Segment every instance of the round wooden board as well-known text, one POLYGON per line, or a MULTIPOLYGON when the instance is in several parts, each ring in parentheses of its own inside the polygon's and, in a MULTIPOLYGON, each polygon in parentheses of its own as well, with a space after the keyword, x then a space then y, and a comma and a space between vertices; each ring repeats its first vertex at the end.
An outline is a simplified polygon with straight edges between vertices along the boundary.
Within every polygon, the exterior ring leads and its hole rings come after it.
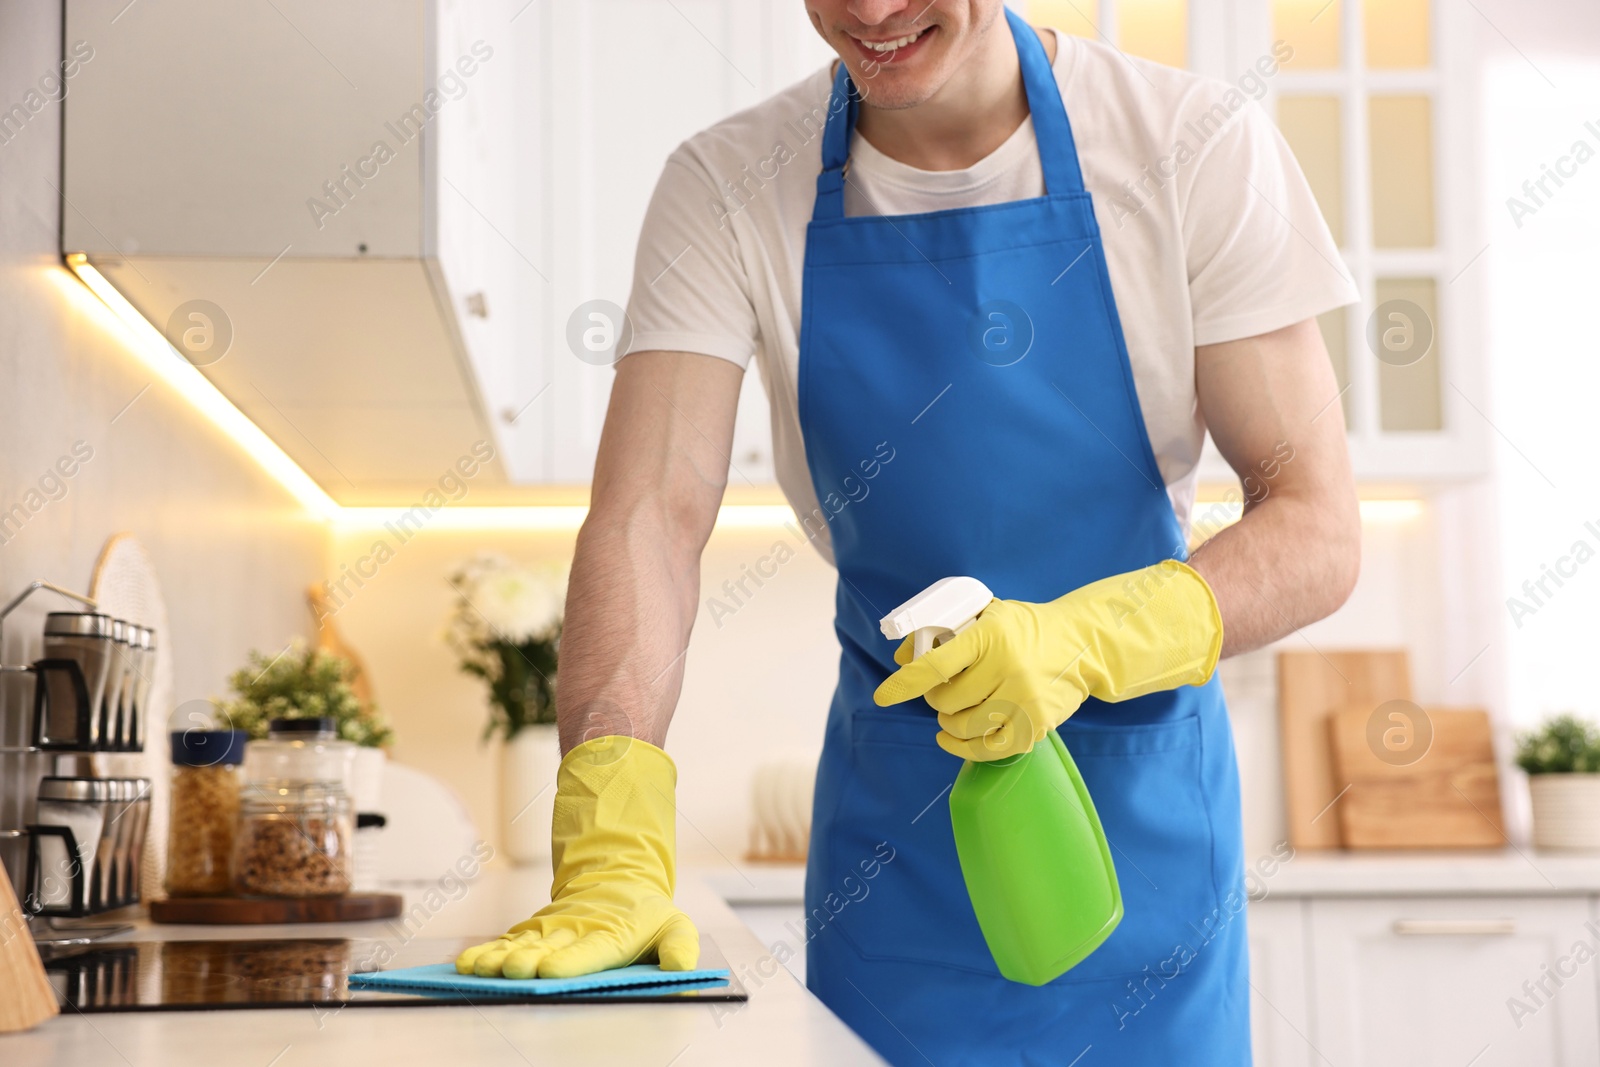
POLYGON ((403 899, 401 895, 390 893, 355 893, 340 897, 289 898, 168 898, 147 903, 152 922, 174 924, 257 924, 361 921, 394 918, 401 914, 403 899))

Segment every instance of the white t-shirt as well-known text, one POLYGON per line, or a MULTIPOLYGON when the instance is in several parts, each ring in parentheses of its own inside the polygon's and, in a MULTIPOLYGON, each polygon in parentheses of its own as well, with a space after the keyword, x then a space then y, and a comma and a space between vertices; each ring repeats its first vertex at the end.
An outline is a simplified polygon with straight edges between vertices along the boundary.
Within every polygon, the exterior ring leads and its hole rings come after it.
MULTIPOLYGON (((1179 521, 1186 529, 1205 430, 1196 402, 1194 347, 1268 333, 1359 299, 1313 196, 1289 148, 1264 112, 1234 85, 1126 56, 1107 45, 1060 33, 1054 68, 1103 237, 1111 280, 1145 424, 1179 521)), ((775 466, 780 487, 800 515, 816 508, 797 416, 798 346, 806 224, 811 217, 832 80, 826 66, 802 82, 691 137, 668 157, 640 234, 628 311, 635 332, 629 351, 670 350, 707 354, 745 366, 758 355, 771 410, 775 466)), ((1038 197, 1045 189, 1031 121, 1027 119, 1004 144, 973 166, 959 171, 925 172, 895 161, 855 134, 846 193, 846 214, 909 214, 1038 197)))

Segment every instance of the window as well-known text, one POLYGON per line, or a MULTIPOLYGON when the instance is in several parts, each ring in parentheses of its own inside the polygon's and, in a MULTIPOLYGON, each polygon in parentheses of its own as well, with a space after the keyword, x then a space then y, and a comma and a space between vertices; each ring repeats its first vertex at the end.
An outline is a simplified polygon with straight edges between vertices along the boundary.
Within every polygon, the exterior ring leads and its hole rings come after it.
POLYGON ((1188 17, 1188 0, 1032 0, 1027 0, 1025 15, 1033 24, 1052 27, 1077 35, 1107 41, 1126 53, 1180 68, 1187 65, 1188 17))
POLYGON ((1270 0, 1272 34, 1295 51, 1276 81, 1278 124, 1301 165, 1365 300, 1362 305, 1322 316, 1324 336, 1345 393, 1346 424, 1357 436, 1446 430, 1441 362, 1445 357, 1439 327, 1444 261, 1437 210, 1437 82, 1429 0, 1270 0))

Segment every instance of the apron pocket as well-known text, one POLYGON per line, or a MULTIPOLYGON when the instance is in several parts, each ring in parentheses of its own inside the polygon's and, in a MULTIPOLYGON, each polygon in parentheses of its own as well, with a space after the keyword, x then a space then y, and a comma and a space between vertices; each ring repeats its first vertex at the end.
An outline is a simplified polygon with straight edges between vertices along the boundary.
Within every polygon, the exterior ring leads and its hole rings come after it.
POLYGON ((1124 919, 1106 942, 1060 981, 1089 981, 1150 971, 1167 974, 1185 968, 1227 920, 1214 879, 1214 839, 1211 814, 1202 786, 1202 738, 1200 718, 1193 716, 1165 722, 1123 725, 1067 723, 1060 732, 1080 770, 1110 842, 1124 904, 1124 919))
POLYGON ((861 958, 947 966, 998 977, 998 972, 976 921, 960 871, 952 834, 947 796, 962 763, 935 744, 938 725, 931 715, 860 711, 851 718, 852 743, 840 763, 848 763, 834 815, 822 833, 829 870, 816 887, 822 898, 808 900, 807 925, 813 936, 844 938, 861 958), (875 877, 866 880, 864 873, 876 860, 875 877))

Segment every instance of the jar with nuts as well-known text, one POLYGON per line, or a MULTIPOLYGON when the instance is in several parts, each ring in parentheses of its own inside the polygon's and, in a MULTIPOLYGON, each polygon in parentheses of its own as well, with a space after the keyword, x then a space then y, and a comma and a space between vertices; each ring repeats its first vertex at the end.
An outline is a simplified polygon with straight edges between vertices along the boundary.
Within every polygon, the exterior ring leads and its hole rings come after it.
POLYGON ((234 890, 241 895, 284 897, 337 896, 349 892, 352 878, 353 806, 344 785, 354 746, 336 739, 332 719, 273 720, 268 739, 250 743, 245 762, 246 783, 240 799, 232 868, 234 890))
POLYGON ((242 730, 175 730, 170 736, 172 767, 168 851, 165 887, 170 896, 212 896, 230 892, 230 868, 239 806, 241 769, 248 735, 242 730))

